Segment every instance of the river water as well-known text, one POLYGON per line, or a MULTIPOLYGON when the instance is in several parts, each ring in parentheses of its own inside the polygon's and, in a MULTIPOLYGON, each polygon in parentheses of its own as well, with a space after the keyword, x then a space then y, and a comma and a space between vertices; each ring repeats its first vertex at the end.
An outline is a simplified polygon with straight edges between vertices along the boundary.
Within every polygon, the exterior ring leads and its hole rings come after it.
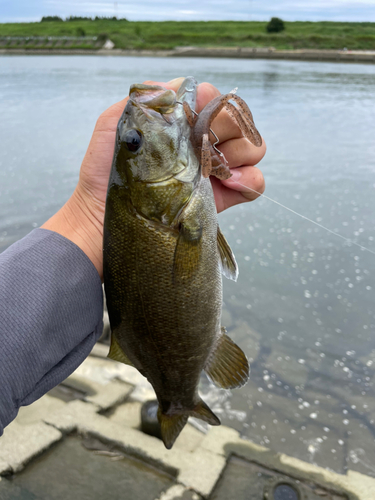
MULTIPOLYGON (((375 66, 365 65, 254 60, 102 57, 90 56, 21 56, 0 58, 0 99, 2 111, 0 125, 0 251, 41 224, 61 206, 71 194, 77 181, 79 168, 98 116, 106 108, 127 95, 130 84, 148 79, 167 81, 177 76, 192 74, 200 81, 210 81, 224 93, 237 86, 239 95, 248 102, 260 131, 266 139, 268 152, 261 164, 267 183, 266 195, 351 240, 375 252, 375 151, 374 130, 375 66)), ((203 395, 224 423, 238 429, 243 436, 271 448, 340 472, 350 468, 375 477, 375 404, 374 391, 375 357, 374 275, 375 255, 343 240, 263 198, 251 203, 235 207, 220 215, 220 223, 237 257, 241 274, 237 283, 225 280, 223 320, 230 334, 249 356, 252 366, 251 380, 244 388, 231 392, 215 390, 206 382, 201 383, 203 395)))

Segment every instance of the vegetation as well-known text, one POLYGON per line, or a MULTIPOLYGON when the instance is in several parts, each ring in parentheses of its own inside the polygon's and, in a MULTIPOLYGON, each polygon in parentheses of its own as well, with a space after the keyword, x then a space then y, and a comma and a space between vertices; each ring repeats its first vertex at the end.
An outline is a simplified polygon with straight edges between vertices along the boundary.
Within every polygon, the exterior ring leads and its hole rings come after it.
POLYGON ((270 21, 267 25, 266 27, 266 31, 269 33, 277 33, 283 31, 285 28, 284 22, 279 18, 275 17, 272 17, 270 21))
POLYGON ((51 22, 55 21, 59 22, 63 22, 63 19, 61 17, 57 16, 44 16, 43 18, 42 16, 41 22, 51 22))
MULTIPOLYGON (((210 21, 206 22, 130 22, 124 19, 102 18, 84 18, 70 17, 68 21, 49 20, 46 16, 42 22, 30 23, 12 23, 0 24, 1 45, 14 43, 8 37, 15 37, 62 38, 77 37, 77 33, 85 33, 86 37, 91 39, 100 35, 104 39, 103 34, 114 42, 117 48, 130 49, 170 49, 180 46, 216 47, 220 46, 245 47, 274 47, 278 49, 347 49, 375 50, 375 23, 303 22, 284 22, 285 30, 278 32, 266 32, 267 22, 210 21)), ((87 46, 92 49, 92 44, 87 46)))

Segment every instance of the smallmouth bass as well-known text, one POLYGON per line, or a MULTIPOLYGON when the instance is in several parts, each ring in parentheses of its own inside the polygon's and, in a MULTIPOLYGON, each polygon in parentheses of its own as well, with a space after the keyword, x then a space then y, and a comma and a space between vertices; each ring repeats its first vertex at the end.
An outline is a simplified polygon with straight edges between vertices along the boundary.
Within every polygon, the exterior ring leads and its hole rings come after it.
POLYGON ((113 162, 108 187, 104 227, 103 258, 105 290, 112 334, 109 357, 134 366, 147 378, 154 388, 159 404, 158 416, 164 445, 170 449, 191 415, 214 425, 221 422, 199 396, 197 388, 202 369, 218 387, 229 388, 241 387, 249 378, 249 364, 243 352, 226 334, 220 323, 222 303, 222 275, 235 280, 239 271, 234 256, 218 225, 215 203, 209 175, 227 179, 231 174, 225 160, 209 141, 210 123, 224 106, 244 135, 257 145, 261 145, 261 139, 253 123, 251 114, 244 101, 231 93, 210 102, 197 117, 194 113, 197 88, 195 78, 187 77, 176 93, 159 86, 131 85, 128 102, 118 124, 113 162), (235 100, 239 107, 234 106, 228 100, 235 100))

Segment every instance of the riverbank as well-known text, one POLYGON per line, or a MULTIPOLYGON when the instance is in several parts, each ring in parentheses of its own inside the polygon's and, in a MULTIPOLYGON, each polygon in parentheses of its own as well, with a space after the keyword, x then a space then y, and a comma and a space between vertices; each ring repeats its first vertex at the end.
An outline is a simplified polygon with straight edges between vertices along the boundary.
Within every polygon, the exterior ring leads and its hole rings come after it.
POLYGON ((284 30, 276 33, 267 32, 267 21, 202 21, 132 22, 125 19, 111 20, 99 19, 95 20, 85 19, 26 23, 0 23, 0 48, 59 48, 71 48, 73 44, 75 48, 94 49, 99 47, 89 47, 109 38, 114 43, 116 48, 126 50, 172 50, 178 47, 195 47, 262 48, 273 47, 277 50, 341 50, 345 48, 352 50, 375 50, 375 23, 337 22, 284 22, 284 30), (86 45, 81 48, 76 45, 86 45))
POLYGON ((104 49, 93 50, 91 49, 20 49, 12 48, 0 49, 0 55, 6 56, 15 55, 88 55, 113 56, 156 57, 188 57, 223 58, 246 59, 262 59, 316 61, 370 63, 375 63, 375 51, 345 50, 314 50, 310 49, 288 50, 277 50, 273 48, 222 47, 203 48, 201 47, 181 47, 171 50, 142 50, 104 49))

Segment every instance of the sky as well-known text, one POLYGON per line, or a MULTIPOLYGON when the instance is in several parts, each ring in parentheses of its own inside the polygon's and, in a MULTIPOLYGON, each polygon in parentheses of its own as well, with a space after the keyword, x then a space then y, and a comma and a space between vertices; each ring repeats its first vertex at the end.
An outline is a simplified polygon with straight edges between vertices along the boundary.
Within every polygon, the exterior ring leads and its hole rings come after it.
POLYGON ((375 22, 375 0, 198 0, 131 0, 114 2, 109 0, 0 0, 0 22, 22 22, 39 21, 43 15, 57 15, 64 18, 71 15, 82 16, 110 16, 125 17, 131 21, 194 20, 268 20, 272 17, 279 17, 287 21, 366 21, 375 22))

